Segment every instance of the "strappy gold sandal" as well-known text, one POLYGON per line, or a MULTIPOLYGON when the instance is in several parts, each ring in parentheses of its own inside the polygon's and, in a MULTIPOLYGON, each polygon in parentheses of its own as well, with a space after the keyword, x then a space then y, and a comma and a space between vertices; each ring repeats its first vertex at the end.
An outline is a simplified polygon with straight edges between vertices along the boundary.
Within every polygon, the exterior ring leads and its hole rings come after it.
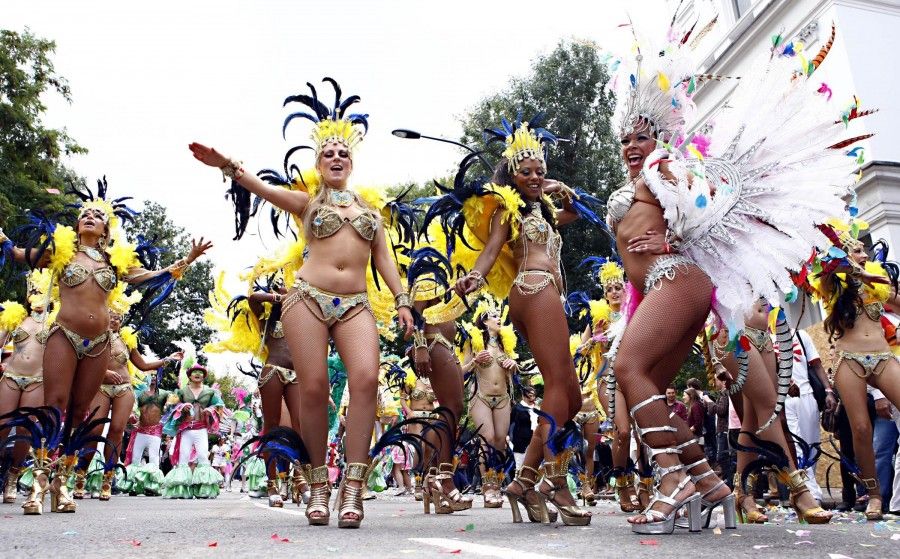
POLYGON ((72 474, 78 459, 76 456, 69 456, 63 455, 57 461, 54 468, 55 472, 53 479, 50 485, 51 497, 51 512, 66 513, 72 513, 76 512, 77 507, 68 489, 68 479, 72 474))
POLYGON ((612 475, 617 494, 619 505, 622 512, 631 513, 636 512, 642 509, 641 505, 635 493, 635 475, 632 473, 624 474, 620 468, 616 475, 612 475))
POLYGON ((17 495, 17 485, 19 473, 19 468, 10 468, 4 489, 3 498, 3 504, 10 504, 15 503, 17 495))
POLYGON ((499 496, 500 478, 501 474, 493 469, 487 469, 482 479, 482 489, 484 504, 484 508, 502 508, 503 499, 499 496))
POLYGON ((807 485, 808 477, 807 471, 799 469, 790 472, 786 469, 777 470, 777 477, 790 491, 790 502, 800 518, 810 524, 824 524, 829 523, 832 517, 832 513, 825 511, 822 507, 816 506, 805 510, 801 510, 798 504, 798 497, 810 491, 807 485))
POLYGON ((517 495, 508 491, 509 485, 505 493, 512 509, 513 523, 521 523, 523 522, 519 507, 520 503, 524 506, 530 522, 537 523, 547 523, 551 522, 550 515, 546 503, 545 496, 540 494, 535 490, 535 486, 541 475, 539 471, 527 466, 523 465, 519 470, 516 476, 510 484, 516 483, 522 491, 521 495, 517 495), (537 503, 529 503, 526 498, 529 493, 536 493, 540 498, 537 503), (531 478, 525 477, 526 473, 531 475, 531 478))
POLYGON ((363 502, 363 491, 369 472, 369 464, 361 463, 348 463, 345 468, 344 477, 339 487, 335 500, 335 508, 338 512, 338 528, 359 528, 364 517, 363 502), (347 485, 350 480, 360 482, 360 486, 347 485), (346 518, 350 514, 355 514, 357 518, 346 518))
MULTIPOLYGON (((768 517, 759 506, 752 494, 744 494, 741 484, 741 477, 740 473, 736 473, 734 479, 734 493, 737 507, 736 509, 739 523, 762 524, 768 521, 768 517)), ((757 479, 757 474, 751 474, 748 478, 747 483, 748 487, 754 487, 757 479)))
POLYGON ((865 514, 868 521, 878 521, 883 520, 882 505, 883 503, 878 480, 874 478, 861 478, 860 480, 865 486, 868 492, 869 499, 865 514))
POLYGON ((424 490, 423 476, 420 474, 416 474, 414 477, 414 495, 415 501, 420 502, 424 500, 424 490))
POLYGON ((324 525, 328 525, 330 521, 330 512, 329 507, 330 491, 327 466, 324 465, 313 468, 309 465, 304 465, 306 479, 310 485, 310 496, 305 512, 309 525, 315 526, 324 525))
POLYGON ((82 469, 78 469, 75 473, 75 477, 74 488, 72 495, 74 499, 80 500, 84 499, 86 492, 86 471, 82 469))
POLYGON ((45 464, 39 464, 36 462, 32 470, 33 483, 30 495, 22 505, 24 515, 41 515, 43 512, 43 504, 45 496, 49 490, 49 478, 48 480, 49 471, 45 464))
POLYGON ((559 492, 568 489, 567 475, 570 461, 574 451, 567 449, 557 455, 553 461, 545 461, 542 467, 544 474, 539 485, 536 489, 545 499, 554 505, 565 526, 585 526, 591 523, 591 512, 574 505, 563 505, 558 503, 556 499, 559 492), (544 487, 549 488, 545 492, 544 487))
POLYGON ((109 501, 111 497, 113 479, 115 472, 110 471, 108 472, 104 472, 103 477, 99 499, 101 501, 109 501))
POLYGON ((432 468, 427 480, 426 494, 422 496, 425 503, 425 513, 429 515, 432 504, 436 514, 447 514, 470 509, 473 502, 471 498, 463 496, 456 487, 448 493, 444 491, 443 481, 452 480, 455 470, 455 465, 450 463, 441 463, 436 471, 432 468))
POLYGON ((278 480, 269 479, 267 481, 268 507, 279 508, 283 508, 284 501, 280 493, 278 480))

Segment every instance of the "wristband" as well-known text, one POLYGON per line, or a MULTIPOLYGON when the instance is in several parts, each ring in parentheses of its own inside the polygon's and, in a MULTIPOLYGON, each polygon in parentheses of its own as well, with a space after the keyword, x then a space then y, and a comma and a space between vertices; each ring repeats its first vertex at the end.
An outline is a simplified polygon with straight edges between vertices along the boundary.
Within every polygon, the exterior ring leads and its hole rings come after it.
POLYGON ((414 348, 416 349, 427 348, 427 343, 424 334, 424 332, 420 330, 416 330, 413 334, 414 348))
POLYGON ((403 307, 411 309, 412 308, 411 299, 410 295, 406 292, 402 292, 395 295, 395 309, 398 310, 403 307))
POLYGON ((476 284, 476 289, 479 289, 484 286, 485 280, 481 272, 477 269, 473 269, 465 276, 474 280, 476 284))
POLYGON ((232 160, 230 160, 220 168, 223 175, 223 183, 227 177, 234 180, 240 179, 244 174, 244 170, 241 162, 232 160))
POLYGON ((170 272, 172 276, 176 279, 181 279, 185 271, 189 265, 187 258, 182 258, 173 263, 170 268, 170 272))
POLYGON ((278 293, 274 293, 273 296, 273 303, 277 304, 282 302, 283 301, 283 297, 282 295, 278 293))

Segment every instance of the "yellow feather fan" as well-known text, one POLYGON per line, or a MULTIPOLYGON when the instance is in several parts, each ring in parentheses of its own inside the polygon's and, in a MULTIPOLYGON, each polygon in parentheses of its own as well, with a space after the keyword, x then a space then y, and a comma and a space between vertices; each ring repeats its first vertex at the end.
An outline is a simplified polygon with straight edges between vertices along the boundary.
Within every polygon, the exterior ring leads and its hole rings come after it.
POLYGON ((7 300, 0 305, 4 309, 0 313, 0 331, 10 332, 20 325, 29 314, 23 305, 17 302, 7 300))
POLYGON ((608 303, 604 298, 599 300, 593 300, 589 301, 589 308, 593 323, 592 326, 602 323, 605 324, 610 324, 611 318, 612 310, 608 303))
POLYGON ((120 275, 126 275, 130 269, 140 267, 140 262, 135 251, 136 245, 129 243, 119 231, 114 236, 113 243, 105 250, 109 256, 111 265, 117 270, 120 275))
MULTIPOLYGON (((890 284, 868 284, 864 283, 862 295, 865 304, 876 302, 885 302, 889 298, 891 290, 890 284)), ((817 296, 815 299, 821 300, 827 312, 830 312, 837 298, 837 292, 826 293, 821 277, 817 277, 810 280, 810 284, 817 296)), ((872 261, 865 262, 865 271, 870 274, 887 277, 887 273, 879 262, 872 261)), ((846 287, 846 273, 836 273, 834 275, 836 280, 840 282, 842 286, 846 287)))
MULTIPOLYGON (((510 223, 510 241, 515 240, 519 234, 521 197, 512 187, 489 184, 484 188, 494 194, 469 198, 464 204, 462 209, 466 224, 464 234, 469 244, 477 250, 460 256, 461 263, 470 259, 472 263, 464 268, 470 271, 478 252, 482 250, 489 237, 491 220, 496 211, 502 211, 502 223, 510 223)), ((499 298, 505 298, 508 294, 517 272, 510 247, 506 242, 486 278, 487 282, 485 289, 499 298)), ((461 241, 456 245, 462 245, 461 241)))
POLYGON ((232 352, 237 353, 250 353, 265 362, 267 355, 267 350, 262 344, 262 335, 259 320, 250 309, 249 301, 245 300, 240 301, 237 305, 238 315, 233 321, 226 310, 232 299, 224 287, 224 272, 220 272, 209 295, 210 305, 204 312, 204 319, 217 333, 218 341, 208 343, 203 350, 212 353, 232 352))
POLYGON ((282 271, 285 285, 288 288, 292 286, 296 278, 296 274, 303 262, 303 253, 305 246, 304 238, 300 237, 298 239, 280 248, 274 256, 262 256, 249 272, 241 275, 240 280, 248 282, 250 290, 258 279, 282 271))
POLYGON ((510 324, 505 326, 501 327, 500 334, 500 341, 504 352, 512 359, 518 358, 518 354, 516 351, 517 338, 513 328, 510 324))
POLYGON ((139 291, 135 290, 130 294, 126 294, 127 283, 123 282, 119 282, 112 291, 108 294, 107 301, 107 305, 111 311, 119 315, 123 316, 128 313, 129 309, 135 304, 141 301, 142 295, 139 291))
POLYGON ((136 333, 133 328, 129 326, 125 326, 119 330, 119 334, 122 340, 125 344, 129 351, 134 350, 138 347, 138 338, 136 333))

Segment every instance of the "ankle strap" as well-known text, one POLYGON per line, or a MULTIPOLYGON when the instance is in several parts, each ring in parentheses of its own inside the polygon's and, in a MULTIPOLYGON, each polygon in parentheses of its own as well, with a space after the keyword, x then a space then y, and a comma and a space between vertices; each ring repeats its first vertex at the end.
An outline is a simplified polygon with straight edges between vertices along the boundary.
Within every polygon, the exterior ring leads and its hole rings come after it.
POLYGON ((310 464, 304 464, 303 467, 308 484, 326 484, 329 482, 328 473, 328 468, 324 465, 313 468, 310 464))
POLYGON ((528 466, 522 465, 518 471, 515 479, 519 484, 528 483, 533 487, 541 476, 541 473, 537 470, 528 466), (533 477, 530 479, 522 475, 526 472, 532 474, 533 477))
POLYGON ((859 481, 865 486, 867 490, 871 491, 875 491, 879 490, 879 483, 877 479, 873 478, 859 478, 859 481))
POLYGON ((345 480, 352 481, 358 481, 363 482, 367 480, 369 464, 363 463, 347 463, 345 467, 345 480))

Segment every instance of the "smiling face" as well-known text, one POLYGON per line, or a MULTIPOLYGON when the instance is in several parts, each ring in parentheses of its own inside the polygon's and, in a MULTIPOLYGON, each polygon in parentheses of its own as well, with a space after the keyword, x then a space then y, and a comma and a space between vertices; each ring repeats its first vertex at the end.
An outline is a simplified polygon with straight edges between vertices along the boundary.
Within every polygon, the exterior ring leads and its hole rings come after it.
POLYGON ((528 158, 521 161, 517 170, 512 177, 516 187, 521 196, 529 201, 534 201, 540 198, 542 194, 542 187, 546 172, 542 161, 528 158))
POLYGON ((191 372, 189 376, 190 381, 194 383, 202 383, 205 378, 205 374, 203 370, 196 369, 191 372))
POLYGON ((347 181, 352 170, 352 163, 350 151, 348 147, 342 144, 333 142, 326 145, 321 151, 318 157, 317 164, 317 169, 325 182, 329 187, 336 188, 342 188, 346 187, 347 181))
POLYGON ((620 138, 622 150, 622 157, 630 178, 633 178, 639 175, 646 159, 653 151, 656 147, 656 141, 648 125, 645 124, 641 126, 637 126, 635 131, 620 138))
POLYGON ((122 316, 111 311, 109 312, 110 326, 110 330, 115 331, 119 330, 121 326, 122 320, 122 316))

